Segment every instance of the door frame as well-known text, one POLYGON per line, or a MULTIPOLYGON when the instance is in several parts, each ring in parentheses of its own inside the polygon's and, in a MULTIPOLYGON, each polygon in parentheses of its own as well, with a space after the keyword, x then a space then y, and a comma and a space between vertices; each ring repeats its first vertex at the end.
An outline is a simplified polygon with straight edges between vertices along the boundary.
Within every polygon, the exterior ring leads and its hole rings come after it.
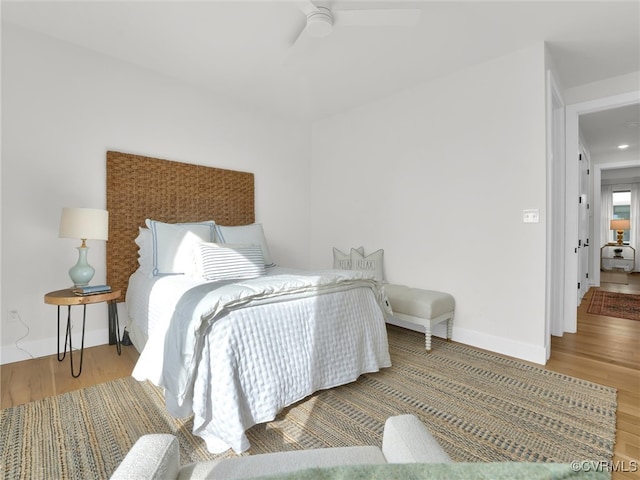
MULTIPOLYGON (((579 152, 579 115, 591 113, 625 106, 640 103, 640 90, 626 93, 568 105, 565 111, 565 138, 566 142, 565 155, 565 236, 564 246, 565 260, 564 332, 573 333, 577 332, 577 307, 579 303, 577 284, 578 280, 578 256, 577 251, 579 235, 578 228, 578 184, 579 180, 577 156, 579 152)), ((594 194, 594 204, 596 199, 594 194)))
POLYGON ((565 106, 557 83, 551 70, 547 70, 547 77, 547 180, 546 209, 549 213, 546 217, 546 238, 547 250, 546 254, 545 323, 545 347, 546 359, 550 359, 551 351, 551 335, 561 336, 563 332, 564 266, 564 219, 565 151, 565 106))
POLYGON ((580 140, 580 159, 578 163, 578 174, 579 178, 578 183, 580 201, 578 205, 579 214, 578 219, 578 275, 577 279, 580 286, 578 290, 578 306, 588 291, 590 279, 589 277, 591 270, 590 265, 591 261, 589 248, 590 248, 589 236, 591 221, 589 217, 590 203, 590 198, 589 194, 590 184, 591 154, 584 143, 580 140))
MULTIPOLYGON (((594 165, 593 170, 594 174, 593 183, 593 218, 597 219, 601 218, 601 192, 602 170, 611 170, 638 166, 638 162, 633 160, 626 161, 598 164, 594 165)), ((599 224, 593 226, 593 245, 597 247, 593 249, 591 259, 593 267, 593 285, 600 286, 600 248, 603 243, 601 237, 601 229, 599 224)))

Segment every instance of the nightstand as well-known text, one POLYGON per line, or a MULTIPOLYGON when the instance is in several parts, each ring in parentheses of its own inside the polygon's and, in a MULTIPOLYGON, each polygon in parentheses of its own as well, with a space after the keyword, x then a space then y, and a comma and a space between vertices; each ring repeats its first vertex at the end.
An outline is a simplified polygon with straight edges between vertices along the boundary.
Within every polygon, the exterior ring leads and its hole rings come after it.
POLYGON ((106 302, 108 306, 109 330, 109 344, 116 344, 116 349, 119 356, 121 353, 121 345, 119 335, 119 323, 117 309, 117 300, 121 294, 120 290, 99 294, 79 296, 73 293, 73 289, 70 288, 47 293, 44 297, 44 303, 57 306, 58 336, 57 355, 58 361, 64 360, 66 356, 68 342, 72 377, 76 378, 80 376, 82 369, 86 313, 86 306, 89 304, 95 304, 106 302), (74 372, 71 332, 71 307, 77 305, 83 305, 83 319, 80 355, 80 362, 78 372, 74 372), (62 356, 60 354, 59 342, 60 338, 60 306, 67 306, 67 323, 65 337, 64 350, 62 356))

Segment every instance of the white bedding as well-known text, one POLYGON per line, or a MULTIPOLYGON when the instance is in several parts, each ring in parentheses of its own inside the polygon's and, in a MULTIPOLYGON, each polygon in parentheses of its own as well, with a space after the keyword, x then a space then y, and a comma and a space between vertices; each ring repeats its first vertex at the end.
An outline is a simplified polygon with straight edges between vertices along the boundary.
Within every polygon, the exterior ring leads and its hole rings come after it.
POLYGON ((232 448, 237 454, 250 448, 245 431, 253 425, 272 420, 281 409, 319 390, 351 382, 363 373, 376 371, 390 365, 384 317, 388 307, 379 284, 357 273, 330 271, 301 275, 276 267, 267 276, 230 285, 199 295, 194 294, 195 290, 209 290, 203 281, 183 276, 153 277, 142 274, 133 274, 127 296, 127 307, 134 324, 127 328, 134 333, 135 346, 143 351, 132 375, 139 380, 148 379, 165 388, 167 408, 175 416, 194 415, 194 434, 203 437, 210 451, 216 453, 232 448))

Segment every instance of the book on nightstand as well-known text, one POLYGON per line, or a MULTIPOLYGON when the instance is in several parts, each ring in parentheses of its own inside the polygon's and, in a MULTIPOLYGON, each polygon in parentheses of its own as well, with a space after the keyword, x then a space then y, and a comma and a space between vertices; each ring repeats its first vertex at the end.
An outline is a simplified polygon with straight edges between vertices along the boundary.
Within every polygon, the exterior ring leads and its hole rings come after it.
POLYGON ((107 285, 98 285, 94 286, 80 287, 72 289, 73 293, 80 296, 93 295, 107 293, 111 292, 111 287, 107 285))

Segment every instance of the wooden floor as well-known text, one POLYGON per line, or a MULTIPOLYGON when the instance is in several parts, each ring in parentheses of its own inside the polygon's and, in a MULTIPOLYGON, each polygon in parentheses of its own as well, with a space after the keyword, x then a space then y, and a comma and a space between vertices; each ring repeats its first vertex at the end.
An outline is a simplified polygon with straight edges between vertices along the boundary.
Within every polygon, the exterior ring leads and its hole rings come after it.
MULTIPOLYGON (((578 332, 574 334, 565 334, 561 337, 552 337, 551 357, 546 366, 547 369, 613 387, 618 390, 617 430, 613 464, 619 463, 623 470, 633 470, 634 461, 638 471, 634 472, 613 472, 613 479, 640 478, 640 321, 622 319, 588 314, 587 312, 594 289, 592 288, 582 301, 578 311, 578 332)), ((640 294, 640 274, 629 275, 629 285, 603 284, 599 289, 623 293, 640 294)))
MULTIPOLYGON (((81 376, 73 378, 70 373, 69 353, 63 362, 58 362, 55 355, 2 365, 0 370, 1 409, 84 388, 131 375, 134 366, 138 357, 138 353, 133 346, 122 346, 122 354, 118 357, 115 345, 104 345, 85 349, 81 376)), ((74 369, 78 370, 79 353, 74 350, 74 369)))
MULTIPOLYGON (((628 471, 640 458, 640 321, 590 315, 587 310, 594 288, 586 296, 578 310, 578 333, 552 338, 552 355, 545 368, 553 371, 577 377, 616 388, 618 392, 617 430, 614 461, 628 471)), ((55 355, 26 361, 13 363, 0 366, 1 408, 6 408, 130 375, 138 356, 134 346, 123 347, 121 356, 116 355, 115 346, 106 345, 85 349, 82 375, 77 379, 71 378, 69 361, 58 362, 55 355)), ((640 294, 640 274, 630 276, 630 285, 603 284, 601 289, 626 293, 640 294)), ((613 472, 613 479, 640 478, 640 473, 613 472)))

